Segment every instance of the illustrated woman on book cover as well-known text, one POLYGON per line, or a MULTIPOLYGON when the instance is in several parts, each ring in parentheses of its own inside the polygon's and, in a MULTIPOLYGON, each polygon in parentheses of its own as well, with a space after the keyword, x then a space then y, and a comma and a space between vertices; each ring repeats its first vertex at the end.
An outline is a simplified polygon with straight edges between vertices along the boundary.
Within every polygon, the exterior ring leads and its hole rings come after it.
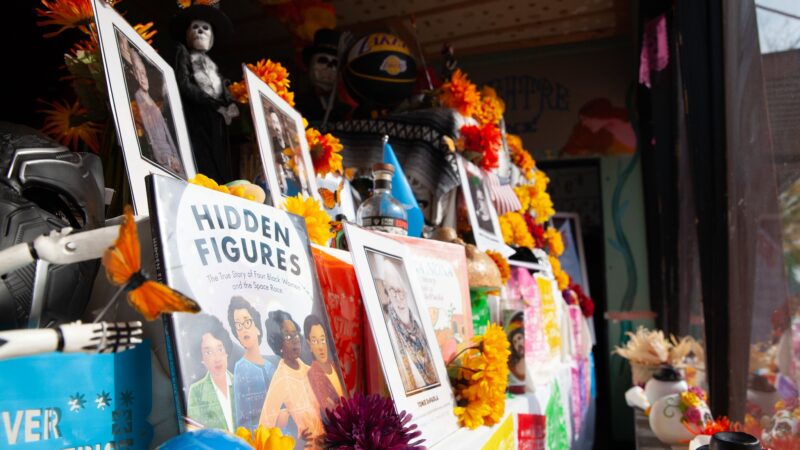
POLYGON ((308 378, 309 366, 300 359, 302 339, 299 326, 287 312, 280 310, 270 311, 266 324, 268 345, 281 358, 273 377, 260 415, 260 424, 268 428, 276 426, 281 408, 285 407, 297 426, 298 432, 309 444, 313 445, 313 441, 324 432, 320 414, 320 407, 308 378))
POLYGON ((304 321, 303 330, 314 359, 310 367, 308 374, 309 381, 321 409, 321 413, 328 409, 333 409, 338 405, 343 394, 342 382, 336 369, 329 357, 329 341, 321 320, 316 315, 310 315, 304 321))
POLYGON ((225 429, 232 433, 235 429, 233 376, 228 370, 228 359, 233 347, 232 341, 218 318, 204 314, 192 318, 192 326, 188 329, 193 336, 189 336, 189 342, 193 343, 201 358, 202 365, 206 370, 206 374, 198 381, 190 385, 188 392, 187 413, 189 418, 209 428, 225 429))
POLYGON ((239 342, 245 350, 244 356, 235 364, 234 371, 235 407, 237 414, 236 425, 244 427, 251 431, 257 428, 259 418, 275 369, 274 365, 261 354, 260 347, 262 336, 261 315, 245 298, 239 296, 235 296, 231 298, 228 310, 228 317, 230 328, 239 342))
POLYGON ((389 335, 399 368, 401 377, 407 396, 440 383, 433 362, 430 349, 415 306, 410 303, 414 301, 407 289, 408 284, 405 280, 405 274, 399 266, 400 262, 385 258, 382 265, 383 273, 382 285, 385 296, 388 302, 384 315, 387 320, 389 335))

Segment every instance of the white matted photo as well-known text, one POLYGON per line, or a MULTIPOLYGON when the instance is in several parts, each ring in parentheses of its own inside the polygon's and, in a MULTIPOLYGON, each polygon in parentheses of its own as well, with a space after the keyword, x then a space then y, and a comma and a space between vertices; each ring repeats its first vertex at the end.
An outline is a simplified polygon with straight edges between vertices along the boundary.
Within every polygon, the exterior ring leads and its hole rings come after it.
POLYGON ((462 190, 476 245, 481 251, 492 250, 498 251, 508 256, 508 248, 504 242, 496 211, 492 202, 485 184, 483 172, 476 166, 459 155, 457 158, 462 190))
POLYGON ((386 384, 398 411, 410 412, 426 440, 426 446, 432 446, 458 428, 456 418, 452 411, 455 404, 446 369, 429 316, 420 312, 428 311, 416 273, 407 266, 412 259, 405 244, 346 222, 345 229, 371 332, 374 339, 386 384))
POLYGON ((104 70, 119 141, 122 147, 126 169, 131 188, 133 204, 136 214, 148 214, 145 178, 148 174, 156 173, 186 180, 195 175, 196 170, 183 114, 179 91, 172 68, 134 29, 127 21, 108 4, 101 0, 92 0, 104 70))
POLYGON ((244 76, 247 86, 254 126, 264 167, 268 190, 267 198, 271 199, 272 205, 276 207, 282 205, 284 197, 292 197, 300 193, 313 198, 319 199, 313 166, 305 133, 302 116, 272 90, 269 86, 243 64, 244 76))

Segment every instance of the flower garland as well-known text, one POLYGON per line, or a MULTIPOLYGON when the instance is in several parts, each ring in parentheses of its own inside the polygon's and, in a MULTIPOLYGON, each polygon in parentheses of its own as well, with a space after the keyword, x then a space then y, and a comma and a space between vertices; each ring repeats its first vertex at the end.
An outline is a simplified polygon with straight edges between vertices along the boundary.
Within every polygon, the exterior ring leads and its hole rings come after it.
POLYGON ((241 438, 249 444, 256 450, 292 450, 295 445, 295 439, 287 435, 283 435, 280 429, 276 427, 270 428, 266 428, 261 425, 252 433, 247 429, 243 427, 238 427, 235 432, 236 437, 241 438))
POLYGON ((480 101, 475 109, 474 118, 482 125, 490 124, 497 125, 502 119, 505 109, 505 104, 498 96, 495 89, 485 85, 480 92, 480 101))
POLYGON ((286 211, 303 217, 305 220, 309 238, 311 241, 319 245, 327 245, 328 241, 335 235, 331 232, 331 217, 320 207, 320 202, 310 197, 306 198, 301 193, 296 196, 286 198, 283 207, 286 211))
POLYGON ((330 173, 343 174, 342 157, 341 152, 343 147, 339 139, 329 133, 323 135, 316 129, 310 127, 306 129, 306 138, 308 142, 312 161, 316 174, 321 177, 325 177, 326 174, 330 173))
POLYGON ((518 135, 512 134, 506 134, 506 140, 510 153, 511 162, 518 167, 528 181, 534 180, 535 162, 528 151, 523 148, 522 140, 518 135))
POLYGON ((325 429, 324 448, 333 449, 386 449, 409 450, 423 450, 421 432, 415 424, 410 424, 412 416, 404 411, 397 414, 393 400, 376 395, 365 396, 359 393, 349 399, 345 399, 334 409, 328 410, 323 419, 325 429))
POLYGON ((500 216, 499 220, 505 243, 509 245, 514 245, 518 247, 523 247, 532 248, 534 244, 534 240, 522 215, 518 212, 509 212, 500 216))
POLYGON ((547 244, 548 252, 551 256, 560 257, 564 253, 565 249, 562 236, 560 232, 553 227, 548 227, 544 232, 543 236, 544 240, 547 244))
MULTIPOLYGON (((289 72, 280 63, 262 59, 255 64, 247 64, 247 67, 252 71, 272 89, 277 94, 291 106, 295 107, 294 97, 294 93, 289 90, 290 85, 289 72)), ((244 104, 248 103, 249 99, 246 82, 243 80, 230 84, 229 90, 234 99, 240 103, 244 104)))
POLYGON ((475 85, 469 81, 466 75, 462 73, 458 68, 452 75, 449 81, 442 84, 438 96, 439 103, 445 107, 454 109, 464 116, 471 117, 475 112, 480 101, 480 96, 475 85))
POLYGON ((498 167, 499 163, 499 151, 502 144, 502 135, 497 125, 489 123, 484 125, 465 125, 460 128, 460 135, 457 146, 464 154, 464 156, 486 170, 490 170, 498 167))
POLYGON ((580 306, 582 313, 584 317, 592 317, 594 312, 595 306, 592 298, 587 295, 584 291, 581 285, 576 283, 570 283, 568 290, 572 292, 577 298, 578 304, 580 306))
POLYGON ((538 191, 535 196, 531 196, 530 207, 534 214, 535 222, 538 224, 542 224, 550 220, 555 213, 554 205, 550 196, 546 191, 538 191))
POLYGON ((529 185, 521 185, 513 188, 514 191, 521 205, 520 212, 526 212, 530 209, 531 199, 531 190, 529 185))
POLYGON ((472 337, 472 341, 475 345, 464 350, 448 368, 457 403, 454 412, 462 426, 474 429, 482 425, 490 426, 498 423, 504 414, 505 402, 505 392, 508 381, 508 359, 510 355, 510 345, 502 328, 496 324, 489 324, 484 335, 472 337))
POLYGON ((509 263, 507 259, 503 255, 498 252, 491 250, 487 250, 486 253, 493 260, 495 264, 498 268, 500 272, 501 278, 504 285, 507 283, 511 276, 511 271, 509 263))
POLYGON ((559 291, 562 291, 568 288, 570 284, 570 278, 568 274, 562 269, 559 259, 553 256, 548 256, 550 262, 554 277, 557 283, 559 291))

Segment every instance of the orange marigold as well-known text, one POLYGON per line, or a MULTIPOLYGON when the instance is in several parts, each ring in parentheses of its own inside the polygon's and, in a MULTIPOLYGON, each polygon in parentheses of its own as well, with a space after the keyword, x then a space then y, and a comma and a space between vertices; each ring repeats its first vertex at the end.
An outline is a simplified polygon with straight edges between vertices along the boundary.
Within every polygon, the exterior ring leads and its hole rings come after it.
POLYGON ((498 127, 494 124, 486 124, 481 126, 469 125, 465 125, 460 128, 460 135, 457 147, 463 151, 465 157, 486 170, 490 170, 499 166, 499 152, 502 141, 502 136, 498 127))
POLYGON ((323 135, 316 129, 310 127, 306 129, 306 135, 314 168, 317 175, 323 177, 329 173, 343 174, 343 169, 341 152, 343 147, 339 139, 329 133, 323 135))
POLYGON ((491 257, 494 262, 498 268, 500 272, 502 281, 503 284, 507 283, 511 275, 511 271, 509 263, 507 259, 503 255, 498 252, 491 250, 487 250, 486 254, 491 257))
POLYGON ((484 86, 480 93, 480 101, 475 109, 474 117, 481 125, 490 124, 498 124, 501 120, 504 114, 505 106, 503 100, 498 97, 495 89, 489 86, 484 86))
POLYGON ((470 117, 476 112, 480 98, 477 88, 474 84, 470 82, 467 76, 457 69, 452 75, 450 80, 446 82, 441 86, 438 98, 441 105, 450 108, 457 110, 460 114, 470 117))
POLYGON ((552 227, 548 227, 544 233, 544 238, 547 244, 548 248, 548 253, 553 256, 558 257, 562 255, 565 249, 562 236, 559 231, 552 227))
POLYGON ((534 176, 535 162, 528 151, 523 148, 522 140, 518 135, 512 134, 507 134, 506 137, 512 163, 516 165, 523 173, 526 179, 533 180, 534 176))
MULTIPOLYGON (((247 64, 247 67, 251 70, 275 92, 292 107, 295 107, 294 97, 294 93, 289 90, 290 85, 289 74, 287 70, 280 63, 262 59, 255 64, 247 64)), ((229 90, 234 99, 243 104, 248 103, 249 99, 246 82, 243 80, 230 84, 229 90)))
POLYGON ((562 291, 569 287, 570 282, 570 278, 568 274, 562 269, 559 259, 549 255, 549 259, 555 280, 556 280, 559 290, 562 291))

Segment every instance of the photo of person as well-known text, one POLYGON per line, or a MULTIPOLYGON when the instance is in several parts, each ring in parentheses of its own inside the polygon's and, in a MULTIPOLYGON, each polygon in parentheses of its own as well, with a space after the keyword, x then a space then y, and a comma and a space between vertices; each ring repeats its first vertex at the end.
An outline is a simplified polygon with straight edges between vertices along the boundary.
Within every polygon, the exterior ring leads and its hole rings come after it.
POLYGON ((475 214, 478 222, 479 228, 494 235, 495 231, 491 216, 490 209, 489 200, 484 188, 480 177, 472 174, 468 174, 470 195, 472 196, 473 203, 475 210, 475 214))
POLYGON ((523 316, 523 312, 518 312, 512 316, 506 326, 507 336, 510 346, 511 353, 509 357, 508 364, 510 375, 510 384, 514 385, 518 385, 523 383, 525 379, 525 340, 523 316))
POLYGON ((439 386, 440 382, 433 361, 429 344, 421 324, 419 314, 401 258, 366 250, 367 258, 373 278, 382 306, 383 317, 387 327, 395 359, 398 365, 405 392, 409 396, 439 386))
POLYGON ((233 344, 227 332, 218 318, 204 314, 199 314, 192 318, 192 327, 188 329, 192 335, 187 339, 195 345, 192 354, 199 352, 201 363, 206 372, 204 376, 189 386, 187 405, 187 416, 194 421, 206 427, 226 430, 232 433, 235 429, 234 398, 233 376, 228 369, 229 359, 233 349, 233 344))
POLYGON ((125 83, 132 114, 136 127, 137 139, 141 156, 164 170, 186 180, 187 174, 176 143, 176 134, 163 73, 145 56, 136 47, 124 34, 116 30, 117 38, 122 65, 126 74, 125 83))
POLYGON ((314 359, 309 369, 308 376, 311 387, 321 408, 321 413, 328 409, 333 409, 340 403, 340 399, 344 394, 342 381, 330 358, 329 340, 320 318, 314 315, 309 315, 305 320, 303 326, 303 332, 310 348, 314 359))
POLYGON ((228 319, 230 327, 234 336, 245 350, 243 357, 235 364, 233 372, 235 395, 236 426, 244 427, 252 431, 257 428, 262 406, 267 395, 267 391, 274 376, 275 366, 261 354, 260 347, 263 336, 260 314, 247 300, 240 296, 233 296, 230 301, 228 309, 228 319))
POLYGON ((281 408, 285 407, 297 427, 298 436, 303 436, 307 444, 314 448, 316 438, 324 433, 320 412, 320 407, 310 383, 308 375, 310 367, 301 360, 302 338, 299 326, 287 312, 280 310, 270 311, 265 323, 268 344, 275 354, 281 357, 276 369, 261 411, 259 423, 267 428, 274 427, 278 424, 281 408))
POLYGON ((295 154, 302 154, 298 143, 296 147, 294 143, 298 138, 294 131, 293 123, 265 98, 262 96, 269 133, 271 140, 272 152, 281 195, 286 196, 294 196, 301 192, 302 184, 300 177, 298 176, 300 167, 296 166, 296 159, 295 154))

